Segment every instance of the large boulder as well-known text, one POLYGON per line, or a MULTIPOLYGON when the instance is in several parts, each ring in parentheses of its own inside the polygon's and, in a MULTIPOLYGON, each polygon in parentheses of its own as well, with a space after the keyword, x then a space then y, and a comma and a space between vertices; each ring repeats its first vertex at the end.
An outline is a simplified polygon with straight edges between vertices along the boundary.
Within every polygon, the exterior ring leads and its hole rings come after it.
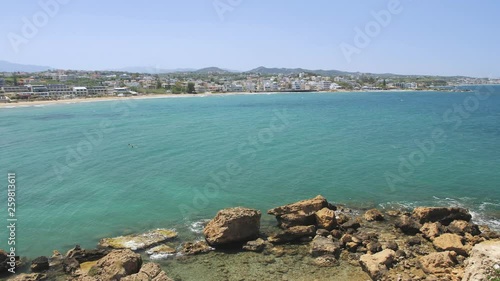
POLYGON ((113 238, 105 238, 100 240, 99 245, 100 247, 118 249, 122 249, 141 250, 169 240, 177 237, 177 232, 169 229, 158 229, 156 230, 150 231, 142 234, 134 235, 121 236, 113 238))
POLYGON ((500 240, 493 240, 491 241, 486 241, 478 244, 473 247, 470 253, 470 257, 465 261, 465 270, 464 275, 462 281, 472 281, 489 280, 488 277, 493 275, 495 270, 495 264, 497 268, 500 263, 500 240))
POLYGON ((360 257, 360 264, 363 270, 374 280, 378 280, 382 278, 388 271, 392 264, 396 255, 394 251, 389 249, 386 249, 382 251, 375 254, 365 254, 360 257))
POLYGON ((323 196, 319 195, 317 197, 278 207, 268 210, 268 214, 276 216, 280 227, 284 228, 288 228, 293 226, 304 225, 310 225, 315 224, 315 216, 314 214, 324 208, 328 208, 329 205, 326 199, 323 196))
POLYGON ((187 242, 182 245, 182 249, 179 253, 186 255, 195 255, 207 253, 214 250, 215 249, 211 247, 205 242, 207 241, 198 241, 196 242, 187 242))
POLYGON ((459 254, 465 256, 467 255, 467 250, 466 246, 464 246, 462 237, 458 235, 449 233, 445 233, 437 237, 433 240, 433 244, 436 249, 442 251, 454 251, 459 254))
POLYGON ((34 259, 31 263, 31 264, 30 268, 32 272, 41 272, 45 271, 49 269, 49 259, 45 256, 41 256, 39 257, 34 259))
POLYGON ((365 220, 370 221, 382 221, 384 220, 384 216, 383 215, 379 210, 375 209, 371 209, 371 210, 366 211, 364 215, 365 220))
POLYGON ((334 211, 327 208, 322 208, 322 209, 318 211, 315 213, 316 221, 318 228, 320 228, 328 230, 333 230, 334 227, 337 226, 337 223, 334 211))
POLYGON ((424 272, 429 274, 444 273, 448 273, 452 270, 450 269, 457 264, 456 253, 452 251, 447 251, 443 252, 435 252, 419 258, 419 260, 421 267, 424 272))
POLYGON ((481 233, 478 226, 470 222, 469 222, 462 220, 455 220, 450 223, 447 228, 448 232, 453 233, 460 235, 464 235, 468 233, 474 236, 477 235, 481 234, 481 233))
POLYGON ((107 255, 98 261, 95 266, 90 269, 88 275, 91 277, 95 277, 101 280, 119 280, 123 277, 138 273, 142 265, 142 259, 140 254, 137 254, 128 249, 123 250, 115 250, 111 252, 107 255))
POLYGON ((334 256, 339 254, 341 247, 339 244, 334 242, 331 237, 326 237, 318 235, 313 238, 310 244, 310 254, 314 257, 316 257, 324 255, 330 255, 334 256))
POLYGON ((315 235, 316 231, 316 227, 314 225, 311 225, 307 226, 297 226, 291 227, 269 237, 268 236, 268 241, 272 243, 285 243, 294 241, 298 240, 303 237, 311 237, 315 235))
POLYGON ((430 240, 434 240, 433 239, 441 234, 443 230, 441 224, 438 222, 431 223, 427 222, 429 223, 424 223, 424 225, 420 228, 420 232, 422 233, 424 237, 430 240))
POLYGON ((260 224, 261 212, 257 210, 239 207, 221 210, 217 213, 216 217, 209 222, 203 231, 207 242, 212 246, 236 243, 249 241, 258 238, 260 230, 260 224))
POLYGON ((439 222, 444 225, 448 225, 455 220, 459 220, 470 221, 472 217, 467 209, 452 207, 454 208, 434 207, 418 207, 413 210, 412 216, 418 220, 422 224, 428 222, 439 222))
POLYGON ((138 273, 127 276, 121 279, 121 281, 173 281, 173 279, 169 278, 159 265, 155 263, 148 263, 141 267, 141 268, 139 272, 138 273))

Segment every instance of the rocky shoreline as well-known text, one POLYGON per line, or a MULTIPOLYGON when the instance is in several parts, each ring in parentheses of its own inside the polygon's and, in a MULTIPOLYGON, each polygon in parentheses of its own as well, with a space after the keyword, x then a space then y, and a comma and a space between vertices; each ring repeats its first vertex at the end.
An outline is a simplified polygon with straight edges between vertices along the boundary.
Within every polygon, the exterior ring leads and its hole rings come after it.
POLYGON ((262 213, 258 210, 240 207, 221 210, 205 226, 203 232, 205 240, 179 243, 178 234, 171 229, 159 229, 140 234, 101 239, 96 249, 85 250, 77 246, 63 255, 55 251, 51 257, 39 257, 30 262, 18 260, 18 266, 29 267, 31 272, 12 276, 5 272, 8 267, 7 252, 0 251, 0 277, 18 281, 25 280, 80 280, 84 281, 119 280, 195 280, 183 278, 183 271, 198 271, 203 280, 456 280, 470 281, 475 280, 500 280, 500 235, 487 226, 474 224, 467 209, 458 208, 417 207, 411 212, 370 210, 358 215, 346 208, 334 205, 321 196, 270 209, 267 213, 275 217, 279 228, 271 230, 261 228, 262 213), (161 259, 170 259, 172 264, 164 264, 161 259))

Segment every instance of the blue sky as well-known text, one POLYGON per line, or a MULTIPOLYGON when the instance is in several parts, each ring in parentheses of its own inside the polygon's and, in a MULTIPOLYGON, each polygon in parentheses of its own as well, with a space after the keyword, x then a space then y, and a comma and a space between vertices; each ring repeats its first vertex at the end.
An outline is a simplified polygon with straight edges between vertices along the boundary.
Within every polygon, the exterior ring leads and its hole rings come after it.
POLYGON ((276 67, 295 67, 383 73, 450 75, 462 75, 486 77, 500 77, 500 16, 500 1, 491 0, 477 1, 450 0, 436 1, 387 0, 353 1, 316 0, 302 1, 280 0, 146 0, 140 1, 54 0, 33 1, 3 1, 0 28, 0 59, 18 63, 45 65, 67 69, 108 69, 135 66, 159 67, 165 69, 217 66, 237 70, 248 70, 259 66, 276 67), (399 13, 391 13, 391 20, 384 26, 377 22, 372 12, 389 11, 388 4, 400 2, 399 13), (365 30, 375 26, 367 44, 362 46, 355 43, 356 29, 365 30), (53 3, 57 1, 58 11, 48 16, 40 3, 53 3), (32 33, 23 33, 26 24, 23 18, 39 29, 32 33), (358 50, 347 58, 340 46, 350 46, 358 50))

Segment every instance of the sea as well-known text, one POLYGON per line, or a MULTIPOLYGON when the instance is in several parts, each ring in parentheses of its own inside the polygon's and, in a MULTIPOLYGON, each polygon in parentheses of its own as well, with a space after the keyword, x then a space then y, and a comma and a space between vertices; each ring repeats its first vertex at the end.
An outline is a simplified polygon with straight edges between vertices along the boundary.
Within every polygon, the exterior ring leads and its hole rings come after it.
POLYGON ((25 257, 50 256, 55 249, 63 253, 77 244, 85 248, 94 248, 101 238, 144 232, 156 228, 177 229, 182 240, 200 239, 203 224, 223 208, 241 206, 262 210, 263 221, 274 224, 274 218, 266 213, 267 209, 322 194, 331 202, 362 210, 370 208, 411 210, 414 206, 456 206, 469 208, 475 222, 500 230, 500 86, 484 86, 462 87, 459 92, 405 91, 322 93, 296 93, 223 95, 213 94, 190 97, 145 99, 42 105, 16 104, 0 109, 0 223, 0 249, 9 249, 9 219, 15 218, 15 247, 18 255, 25 257), (8 173, 15 178, 15 213, 8 209, 8 173))

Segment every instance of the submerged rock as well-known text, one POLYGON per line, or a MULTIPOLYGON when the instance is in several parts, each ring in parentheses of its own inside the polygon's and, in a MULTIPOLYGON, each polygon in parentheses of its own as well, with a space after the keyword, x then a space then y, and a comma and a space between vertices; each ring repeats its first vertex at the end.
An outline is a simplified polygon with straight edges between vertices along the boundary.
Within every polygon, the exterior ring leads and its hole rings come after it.
POLYGON ((193 243, 191 242, 184 243, 182 246, 182 249, 180 253, 184 255, 195 255, 207 253, 214 250, 215 249, 211 247, 205 242, 207 241, 198 241, 193 243))
POLYGON ((222 210, 218 212, 215 218, 208 223, 204 230, 205 237, 208 244, 214 246, 249 241, 258 238, 260 230, 260 224, 261 212, 257 210, 239 207, 222 210))
POLYGON ((395 256, 395 251, 388 249, 382 251, 375 254, 365 254, 360 257, 360 264, 364 271, 374 280, 378 280, 382 278, 386 274, 388 270, 391 266, 394 260, 395 256))
POLYGON ((319 236, 319 235, 314 237, 310 244, 310 254, 314 257, 325 255, 334 255, 332 256, 338 255, 341 249, 340 245, 339 244, 334 242, 331 238, 327 237, 319 236))
POLYGON ((256 252, 261 252, 266 246, 266 241, 261 238, 259 238, 253 241, 249 241, 242 247, 243 249, 244 250, 256 252))
POLYGON ((420 223, 433 222, 439 222, 444 225, 448 225, 455 220, 463 220, 469 222, 472 217, 467 209, 461 208, 426 207, 418 207, 413 210, 412 216, 417 219, 420 223))
POLYGON ((166 241, 177 237, 177 232, 167 229, 157 229, 146 233, 135 235, 120 236, 113 238, 105 238, 100 240, 99 245, 100 247, 118 249, 122 249, 141 250, 166 241))
POLYGON ((464 275, 462 281, 472 281, 489 280, 488 277, 494 275, 496 270, 497 277, 500 269, 500 240, 494 241, 486 241, 481 243, 474 246, 471 251, 470 256, 465 262, 465 270, 464 275))
POLYGON ((339 265, 339 263, 335 256, 331 255, 323 255, 325 256, 321 256, 314 259, 314 264, 321 267, 331 267, 339 265))
POLYGON ((174 255, 176 252, 177 251, 173 248, 169 246, 164 244, 165 245, 160 245, 152 248, 146 251, 147 254, 151 256, 151 259, 160 259, 168 257, 174 255))

